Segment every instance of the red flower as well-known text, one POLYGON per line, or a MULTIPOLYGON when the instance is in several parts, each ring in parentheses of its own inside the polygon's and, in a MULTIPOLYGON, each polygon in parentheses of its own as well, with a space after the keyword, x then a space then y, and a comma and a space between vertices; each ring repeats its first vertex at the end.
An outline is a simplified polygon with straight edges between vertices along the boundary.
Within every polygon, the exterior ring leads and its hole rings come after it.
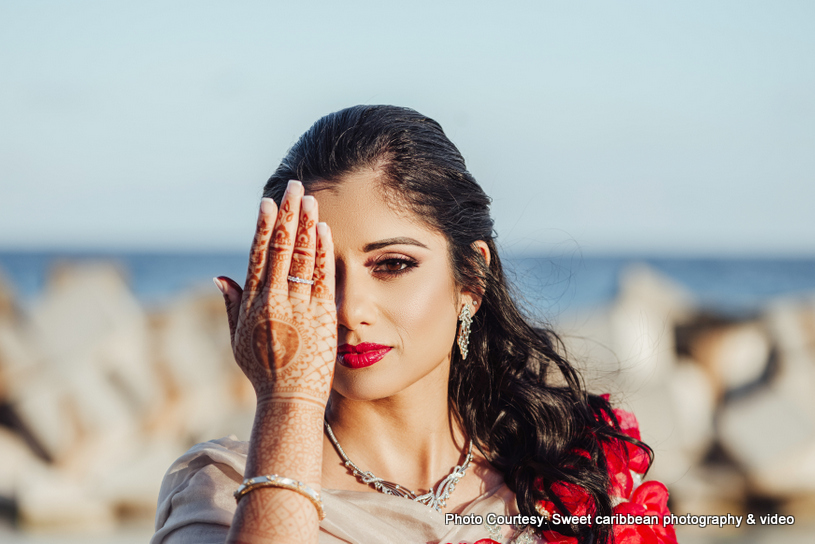
MULTIPOLYGON (((650 460, 645 450, 629 443, 625 442, 627 465, 630 470, 643 475, 648 469, 650 460)), ((641 436, 637 419, 633 413, 617 408, 613 408, 613 412, 619 423, 621 431, 628 436, 636 440, 641 440, 641 436)), ((607 393, 601 396, 607 401, 611 398, 607 393)), ((609 418, 605 417, 606 422, 610 424, 611 422, 609 418)), ((620 495, 626 498, 627 495, 620 495)))
POLYGON ((610 494, 624 499, 629 497, 633 489, 633 479, 629 467, 628 452, 621 441, 615 439, 603 443, 602 445, 607 465, 607 469, 611 482, 610 494))
MULTIPOLYGON (((614 508, 614 514, 628 514, 636 516, 657 516, 661 520, 663 516, 670 513, 667 507, 668 491, 662 483, 654 481, 644 483, 634 491, 630 502, 621 503, 614 508)), ((654 525, 617 525, 613 526, 614 544, 678 544, 673 526, 669 524, 665 528, 659 523, 654 525)))
MULTIPOLYGON (((647 471, 650 461, 649 457, 645 450, 630 443, 625 443, 629 459, 628 468, 633 471, 638 473, 643 474, 647 471)), ((618 409, 613 409, 614 413, 618 420, 622 431, 630 437, 637 440, 641 440, 641 437, 637 420, 633 413, 618 409)))
MULTIPOLYGON (((612 528, 613 540, 614 544, 677 544, 676 534, 672 525, 663 527, 661 523, 662 517, 670 513, 667 507, 668 491, 662 483, 654 481, 644 483, 635 490, 631 496, 631 500, 619 504, 613 509, 614 514, 629 514, 633 516, 657 516, 661 522, 653 525, 637 525, 615 524, 612 528)), ((556 544, 577 544, 577 538, 563 535, 553 531, 544 531, 543 535, 548 542, 556 544)), ((551 512, 554 507, 553 503, 545 500, 538 504, 551 512)), ((570 490, 568 496, 579 496, 581 493, 570 490)), ((584 515, 584 512, 576 515, 584 515)))
POLYGON ((564 482, 555 482, 552 486, 552 490, 563 503, 570 515, 579 516, 583 516, 587 514, 593 514, 595 510, 594 504, 588 492, 583 488, 575 484, 564 482))
MULTIPOLYGON (((593 515, 595 511, 595 506, 588 492, 583 488, 575 484, 564 482, 557 482, 552 485, 552 492, 556 494, 563 503, 567 510, 567 515, 583 516, 587 515, 593 515)), ((554 531, 544 531, 543 534, 547 542, 559 544, 577 544, 577 538, 572 536, 566 536, 554 531)), ((552 501, 539 501, 537 505, 538 512, 551 518, 552 514, 556 512, 563 514, 552 501)))
POLYGON ((665 515, 670 514, 667 505, 669 494, 665 485, 657 481, 648 481, 639 486, 631 498, 631 502, 643 505, 649 511, 649 515, 665 515))
MULTIPOLYGON (((645 482, 634 490, 632 472, 642 474, 648 470, 649 457, 643 449, 622 440, 613 439, 602 443, 603 450, 611 483, 610 494, 624 500, 613 509, 614 514, 638 516, 656 516, 660 522, 653 525, 635 525, 615 524, 612 528, 613 544, 677 544, 676 535, 672 525, 662 526, 662 518, 670 513, 667 507, 668 491, 662 483, 654 481, 645 482)), ((577 485, 565 482, 557 482, 552 485, 552 490, 568 509, 568 514, 581 516, 587 514, 594 515, 594 505, 587 491, 577 485)), ((619 409, 612 409, 622 432, 635 440, 641 440, 637 419, 632 413, 619 409)), ((553 531, 543 531, 543 535, 549 542, 557 544, 577 544, 577 538, 563 535, 553 531)), ((537 506, 539 512, 552 514, 559 511, 551 501, 540 501, 537 506)), ((575 454, 589 457, 587 452, 576 450, 575 454)), ((543 483, 540 478, 536 483, 540 489, 543 483)), ((611 424, 610 417, 605 417, 607 423, 611 424)), ((602 395, 608 401, 608 395, 602 395)))
POLYGON ((614 408, 613 411, 620 425, 620 429, 628 436, 637 440, 641 439, 637 418, 633 413, 618 408, 614 408))
POLYGON ((541 500, 536 505, 536 509, 538 513, 547 519, 551 519, 553 514, 558 511, 556 507, 553 502, 546 500, 541 500))
POLYGON ((560 544, 577 544, 577 538, 570 536, 565 536, 559 533, 552 531, 543 531, 542 535, 546 540, 547 543, 560 544))

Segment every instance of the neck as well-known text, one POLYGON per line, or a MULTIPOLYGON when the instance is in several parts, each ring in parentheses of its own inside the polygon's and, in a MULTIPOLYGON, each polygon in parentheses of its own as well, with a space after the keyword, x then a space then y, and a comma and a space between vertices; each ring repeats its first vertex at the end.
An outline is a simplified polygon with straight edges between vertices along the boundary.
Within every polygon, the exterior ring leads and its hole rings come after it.
POLYGON ((468 441, 453 414, 448 402, 447 369, 443 366, 393 397, 371 401, 353 400, 332 392, 326 416, 340 444, 347 455, 361 470, 371 472, 378 477, 397 483, 418 493, 425 492, 450 473, 451 468, 464 462, 468 441))

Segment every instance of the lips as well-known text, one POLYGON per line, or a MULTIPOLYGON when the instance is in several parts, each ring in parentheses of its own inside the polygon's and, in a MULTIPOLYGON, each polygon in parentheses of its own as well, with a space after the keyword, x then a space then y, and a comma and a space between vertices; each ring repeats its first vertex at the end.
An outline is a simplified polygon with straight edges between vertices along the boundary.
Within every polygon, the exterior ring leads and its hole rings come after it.
POLYGON ((392 348, 388 346, 372 343, 363 343, 356 345, 348 344, 344 344, 338 347, 338 352, 337 361, 343 366, 354 369, 364 368, 372 365, 380 361, 392 348))

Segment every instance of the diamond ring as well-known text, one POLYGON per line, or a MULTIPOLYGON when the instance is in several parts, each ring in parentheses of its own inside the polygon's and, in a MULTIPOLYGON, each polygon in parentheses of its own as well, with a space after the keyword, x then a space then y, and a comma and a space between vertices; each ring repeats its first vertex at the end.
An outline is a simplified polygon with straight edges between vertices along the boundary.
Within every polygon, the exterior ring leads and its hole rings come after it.
POLYGON ((314 280, 303 279, 298 277, 289 275, 287 279, 289 282, 309 285, 313 285, 314 284, 314 280))

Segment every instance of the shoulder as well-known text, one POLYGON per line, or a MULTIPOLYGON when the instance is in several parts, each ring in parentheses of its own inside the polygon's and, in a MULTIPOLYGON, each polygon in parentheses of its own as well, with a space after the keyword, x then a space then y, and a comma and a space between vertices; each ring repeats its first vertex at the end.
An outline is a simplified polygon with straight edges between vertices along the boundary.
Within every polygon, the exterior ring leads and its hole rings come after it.
POLYGON ((241 483, 245 468, 248 443, 239 441, 232 436, 195 445, 175 461, 165 474, 159 494, 155 523, 156 532, 150 544, 224 542, 236 507, 232 493, 241 483))

